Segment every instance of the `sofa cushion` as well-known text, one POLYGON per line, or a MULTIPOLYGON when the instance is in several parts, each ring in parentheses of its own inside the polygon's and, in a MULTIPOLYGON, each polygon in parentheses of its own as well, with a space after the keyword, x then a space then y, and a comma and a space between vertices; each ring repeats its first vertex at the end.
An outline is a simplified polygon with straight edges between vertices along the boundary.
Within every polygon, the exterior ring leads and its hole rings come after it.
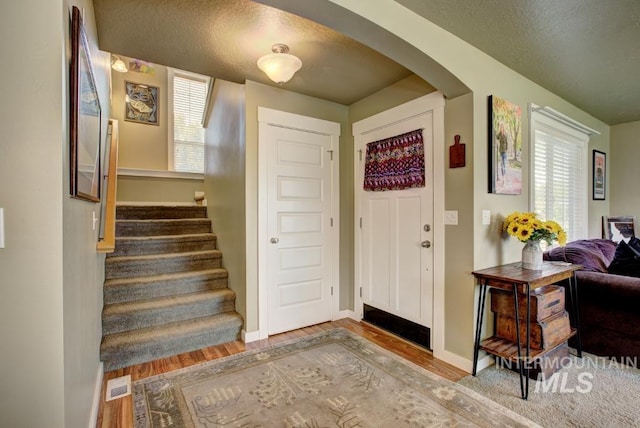
POLYGON ((583 266, 583 270, 589 271, 606 273, 609 265, 614 256, 616 248, 616 244, 611 241, 602 239, 589 239, 587 240, 578 240, 567 243, 564 247, 557 247, 545 252, 544 257, 545 260, 568 262, 574 264, 579 264, 583 266))
POLYGON ((640 277, 640 240, 632 236, 628 243, 624 241, 620 241, 615 252, 614 258, 608 268, 608 272, 614 274, 637 277, 640 277))

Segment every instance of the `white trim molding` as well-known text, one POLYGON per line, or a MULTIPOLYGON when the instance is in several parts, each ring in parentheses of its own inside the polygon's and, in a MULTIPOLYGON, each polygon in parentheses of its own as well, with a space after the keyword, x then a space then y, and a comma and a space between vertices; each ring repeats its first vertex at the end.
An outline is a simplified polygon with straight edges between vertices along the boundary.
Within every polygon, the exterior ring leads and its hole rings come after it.
POLYGON ((118 176, 127 177, 141 177, 154 178, 175 179, 204 180, 204 174, 202 173, 180 172, 165 170, 138 169, 132 168, 118 168, 118 176))

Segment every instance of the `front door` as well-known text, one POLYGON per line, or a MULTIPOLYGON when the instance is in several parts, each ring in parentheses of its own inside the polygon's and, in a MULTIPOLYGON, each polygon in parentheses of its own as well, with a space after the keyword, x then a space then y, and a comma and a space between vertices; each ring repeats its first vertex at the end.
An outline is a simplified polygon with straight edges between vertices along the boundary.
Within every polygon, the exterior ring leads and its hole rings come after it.
POLYGON ((333 290, 338 291, 334 279, 338 267, 334 257, 338 244, 335 233, 337 222, 333 215, 334 172, 337 156, 336 137, 310 125, 300 130, 300 120, 288 125, 268 123, 264 125, 260 143, 265 145, 267 161, 267 176, 265 185, 267 202, 266 235, 266 266, 268 326, 268 334, 275 334, 331 320, 333 315, 333 290))
POLYGON ((433 322, 433 210, 433 115, 430 111, 407 117, 403 109, 395 109, 375 116, 375 120, 366 120, 354 124, 356 159, 355 191, 359 202, 356 210, 359 215, 356 231, 357 249, 356 274, 361 290, 363 304, 430 328, 433 322), (363 184, 367 144, 421 129, 424 148, 425 186, 401 190, 377 191, 363 191, 363 184))

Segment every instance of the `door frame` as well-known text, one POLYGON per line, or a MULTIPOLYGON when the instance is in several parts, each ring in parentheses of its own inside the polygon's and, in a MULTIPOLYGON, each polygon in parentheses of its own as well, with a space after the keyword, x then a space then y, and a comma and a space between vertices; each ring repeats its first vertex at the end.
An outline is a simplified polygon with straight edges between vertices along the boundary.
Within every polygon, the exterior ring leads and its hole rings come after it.
POLYGON ((358 169, 360 165, 358 149, 355 145, 355 136, 388 126, 409 118, 431 112, 433 116, 433 260, 433 311, 432 336, 432 349, 435 357, 443 359, 444 347, 444 330, 445 324, 444 309, 445 297, 444 293, 445 249, 444 216, 445 204, 445 160, 444 115, 445 100, 442 92, 434 92, 354 123, 352 130, 354 137, 354 305, 354 311, 358 320, 362 320, 361 276, 361 230, 360 226, 361 210, 361 183, 359 183, 358 169))
POLYGON ((332 141, 331 182, 330 198, 332 222, 330 247, 332 268, 332 320, 339 318, 340 274, 340 258, 339 249, 340 245, 339 192, 339 147, 340 127, 339 123, 281 111, 259 106, 258 111, 258 246, 258 339, 264 339, 268 337, 268 287, 267 262, 268 241, 267 218, 268 209, 267 186, 268 169, 267 158, 267 148, 265 143, 269 126, 275 126, 330 136, 332 141))

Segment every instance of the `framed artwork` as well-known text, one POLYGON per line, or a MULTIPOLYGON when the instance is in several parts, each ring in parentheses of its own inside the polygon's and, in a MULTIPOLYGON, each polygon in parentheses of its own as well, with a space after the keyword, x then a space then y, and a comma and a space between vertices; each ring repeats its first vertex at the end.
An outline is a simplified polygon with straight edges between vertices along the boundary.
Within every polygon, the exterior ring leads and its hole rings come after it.
POLYGON ((93 202, 100 202, 100 190, 101 118, 101 109, 91 61, 89 48, 80 11, 75 5, 72 9, 71 36, 70 95, 70 193, 72 197, 93 202))
POLYGON ((615 242, 619 242, 622 240, 628 241, 633 236, 635 236, 635 230, 636 216, 623 216, 611 217, 603 216, 603 224, 602 226, 603 238, 611 240, 615 242))
POLYGON ((606 154, 603 152, 597 150, 593 150, 593 158, 592 162, 593 174, 593 192, 592 196, 593 200, 605 200, 606 192, 606 154))
POLYGON ((128 121, 154 125, 158 125, 158 87, 151 86, 133 82, 125 81, 125 90, 126 94, 125 103, 125 120, 128 121))
POLYGON ((522 111, 521 107, 499 97, 493 95, 488 97, 488 149, 489 193, 517 195, 522 193, 522 133, 521 129, 522 111))

